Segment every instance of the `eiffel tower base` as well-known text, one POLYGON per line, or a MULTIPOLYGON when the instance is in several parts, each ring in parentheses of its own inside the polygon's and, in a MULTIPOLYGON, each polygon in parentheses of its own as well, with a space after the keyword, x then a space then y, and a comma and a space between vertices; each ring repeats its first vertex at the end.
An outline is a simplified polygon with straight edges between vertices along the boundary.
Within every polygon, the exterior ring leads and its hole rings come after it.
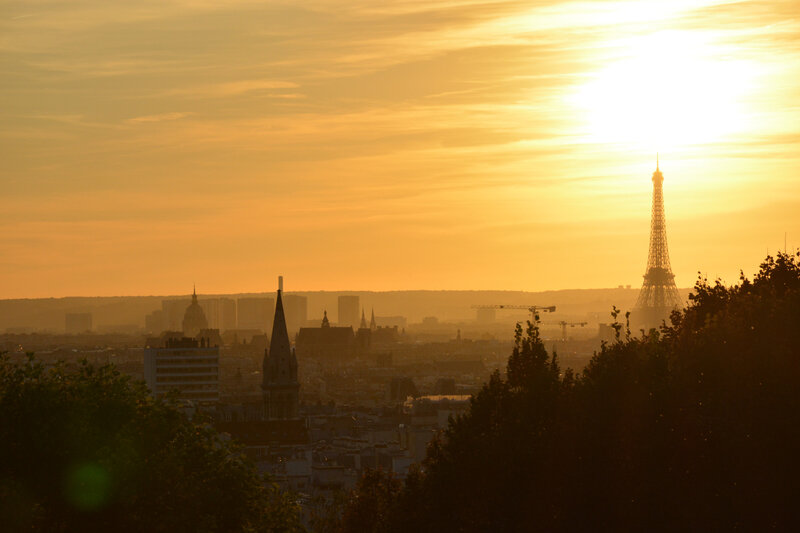
POLYGON ((675 307, 647 307, 643 308, 634 308, 631 313, 630 322, 632 333, 637 333, 641 330, 648 332, 652 329, 659 329, 665 323, 671 326, 670 315, 675 307))

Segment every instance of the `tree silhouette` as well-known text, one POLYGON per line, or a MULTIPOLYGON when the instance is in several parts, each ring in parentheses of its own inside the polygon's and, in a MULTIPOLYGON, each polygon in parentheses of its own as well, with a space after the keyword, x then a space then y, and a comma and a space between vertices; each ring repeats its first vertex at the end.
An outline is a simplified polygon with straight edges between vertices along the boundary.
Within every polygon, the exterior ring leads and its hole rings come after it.
POLYGON ((509 359, 505 378, 497 372, 472 400, 469 412, 455 419, 432 444, 421 471, 410 477, 388 510, 391 520, 372 525, 370 531, 572 531, 595 530, 635 531, 795 529, 799 523, 794 498, 800 491, 800 267, 797 256, 783 254, 767 258, 752 281, 743 275, 735 287, 699 278, 687 308, 672 314, 670 325, 633 337, 625 326, 614 324, 618 333, 614 342, 606 343, 579 375, 560 371, 555 354, 548 355, 534 326, 517 327, 515 348, 509 359))
POLYGON ((87 531, 300 531, 296 504, 263 481, 243 455, 208 425, 192 421, 172 404, 151 399, 143 383, 135 383, 110 366, 94 367, 84 362, 75 368, 61 364, 49 369, 29 356, 24 364, 13 364, 6 355, 0 358, 0 513, 4 530, 87 531))

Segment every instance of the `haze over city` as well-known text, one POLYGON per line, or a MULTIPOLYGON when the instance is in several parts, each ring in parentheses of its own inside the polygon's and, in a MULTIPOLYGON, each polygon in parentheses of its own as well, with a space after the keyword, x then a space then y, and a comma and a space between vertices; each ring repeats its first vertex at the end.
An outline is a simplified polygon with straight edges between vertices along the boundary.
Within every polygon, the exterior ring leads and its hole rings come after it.
POLYGON ((144 0, 133 2, 10 0, 0 15, 0 370, 0 530, 7 531, 382 533, 800 531, 800 274, 800 2, 740 0, 383 0, 144 0))
POLYGON ((536 290, 641 285, 649 228, 651 175, 660 152, 673 268, 679 288, 693 285, 698 271, 733 282, 741 269, 752 271, 767 252, 799 243, 800 219, 797 209, 800 63, 798 2, 787 0, 768 3, 700 1, 650 2, 236 2, 168 1, 152 2, 6 3, 0 26, 2 120, 0 126, 5 217, 0 222, 0 298, 107 295, 174 294, 196 281, 206 294, 272 291, 276 274, 287 274, 291 290, 482 289, 536 290))

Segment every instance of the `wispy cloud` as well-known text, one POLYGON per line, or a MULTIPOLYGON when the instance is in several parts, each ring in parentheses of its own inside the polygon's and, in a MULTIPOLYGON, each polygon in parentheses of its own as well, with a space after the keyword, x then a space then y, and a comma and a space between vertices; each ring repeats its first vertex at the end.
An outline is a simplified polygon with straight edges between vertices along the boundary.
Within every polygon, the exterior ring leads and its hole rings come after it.
MULTIPOLYGON (((255 92, 263 93, 271 90, 294 89, 298 87, 298 84, 286 81, 265 79, 258 79, 256 80, 243 80, 212 84, 209 84, 185 88, 178 88, 167 91, 163 96, 186 96, 210 98, 227 98, 255 92)), ((287 97, 282 93, 273 93, 268 96, 287 97)))
POLYGON ((166 113, 142 116, 127 119, 125 122, 132 124, 153 123, 178 120, 194 114, 189 112, 170 112, 166 113))
MULTIPOLYGON (((292 267, 314 274, 321 263, 337 286, 355 278, 337 253, 356 250, 366 280, 387 288, 395 281, 386 272, 432 274, 419 282, 437 283, 436 268, 458 264, 464 279, 484 279, 494 266, 475 267, 473 249, 513 265, 538 263, 541 275, 519 281, 529 288, 567 286, 571 269, 537 262, 543 253, 579 266, 609 255, 622 229, 632 236, 639 222, 646 242, 651 154, 588 136, 591 110, 576 107, 569 97, 616 62, 630 56, 641 37, 659 33, 683 37, 700 36, 709 62, 742 61, 759 68, 751 86, 737 93, 737 102, 750 126, 715 141, 662 155, 669 216, 680 223, 670 235, 675 265, 690 265, 695 258, 681 255, 682 243, 695 240, 697 213, 727 209, 768 218, 767 210, 750 209, 778 197, 800 200, 796 186, 800 113, 794 98, 800 89, 800 28, 797 1, 662 0, 531 1, 493 0, 311 0, 304 2, 249 0, 144 0, 135 3, 86 0, 77 4, 12 2, 0 22, 0 138, 0 183, 14 210, 4 228, 9 235, 23 229, 12 250, 73 293, 94 291, 80 288, 82 258, 58 240, 74 233, 86 252, 96 247, 108 270, 117 268, 144 284, 146 266, 163 269, 161 258, 172 252, 168 241, 182 240, 175 253, 185 258, 213 248, 224 252, 192 263, 209 276, 222 275, 230 265, 261 265, 291 257, 292 267), (156 234, 162 255, 150 263, 146 236, 156 234), (43 249, 77 266, 56 272, 43 249), (311 239, 325 246, 298 246, 311 239), (124 233, 125 243, 110 244, 124 233)), ((586 285, 614 285, 640 275, 641 249, 622 253, 586 285)), ((664 71, 659 77, 633 79, 644 88, 669 81, 691 96, 698 78, 674 79, 664 71)), ((0 279, 25 288, 27 273, 0 266, 0 279)), ((788 232, 800 227, 800 218, 785 210, 775 215, 788 232)), ((519 278, 518 268, 507 268, 508 284, 519 278)), ((8 240, 0 242, 0 255, 9 256, 8 240)), ((626 131, 634 139, 647 132, 626 131)))

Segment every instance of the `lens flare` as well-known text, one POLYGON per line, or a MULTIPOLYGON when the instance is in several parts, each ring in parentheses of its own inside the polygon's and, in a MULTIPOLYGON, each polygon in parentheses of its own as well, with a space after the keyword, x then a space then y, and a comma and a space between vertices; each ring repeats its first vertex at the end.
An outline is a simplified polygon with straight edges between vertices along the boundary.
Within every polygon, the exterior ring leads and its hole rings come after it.
POLYGON ((104 506, 110 495, 110 476, 106 469, 96 463, 83 463, 74 467, 67 473, 65 487, 65 495, 67 500, 78 509, 85 511, 95 510, 104 506))

